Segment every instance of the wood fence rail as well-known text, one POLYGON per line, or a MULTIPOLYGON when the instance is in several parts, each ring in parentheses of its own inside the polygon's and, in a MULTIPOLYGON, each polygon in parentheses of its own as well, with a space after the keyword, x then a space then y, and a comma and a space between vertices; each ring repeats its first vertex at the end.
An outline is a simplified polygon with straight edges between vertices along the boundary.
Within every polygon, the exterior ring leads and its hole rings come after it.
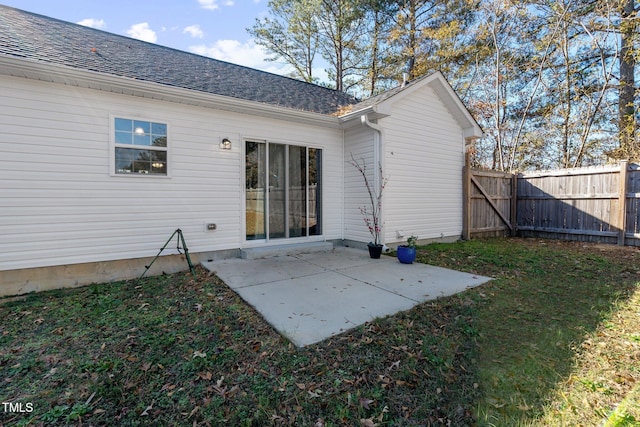
POLYGON ((596 167, 530 172, 515 175, 501 172, 474 170, 464 167, 464 207, 463 238, 509 235, 519 235, 640 246, 640 166, 624 162, 614 166, 596 167))

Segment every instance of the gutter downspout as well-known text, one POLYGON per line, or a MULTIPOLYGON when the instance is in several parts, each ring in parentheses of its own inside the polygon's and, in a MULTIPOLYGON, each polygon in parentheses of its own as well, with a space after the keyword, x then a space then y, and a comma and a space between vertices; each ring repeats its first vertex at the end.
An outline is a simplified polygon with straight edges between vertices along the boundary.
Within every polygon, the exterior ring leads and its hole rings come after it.
MULTIPOLYGON (((380 169, 384 170, 384 166, 381 157, 383 141, 383 129, 378 123, 372 123, 369 119, 368 114, 364 114, 359 117, 363 126, 371 128, 376 131, 374 141, 374 165, 380 165, 380 169)), ((381 243, 384 245, 385 241, 384 228, 384 192, 381 201, 381 233, 382 239, 381 243)), ((380 188, 381 182, 381 178, 380 174, 376 172, 374 175, 374 185, 376 189, 380 188)))
MULTIPOLYGON (((374 162, 377 166, 379 163, 382 167, 381 159, 382 135, 383 131, 380 125, 370 122, 367 114, 363 114, 360 118, 363 125, 372 129, 376 131, 376 137, 374 140, 374 162)), ((374 181, 376 188, 378 188, 380 184, 380 177, 376 173, 374 181)))
POLYGON ((343 161, 346 159, 345 144, 345 131, 343 128, 341 132, 342 136, 342 154, 343 158, 342 167, 342 195, 341 218, 341 240, 344 245, 345 237, 345 226, 346 222, 345 218, 346 212, 346 172, 345 167, 346 161, 343 161))

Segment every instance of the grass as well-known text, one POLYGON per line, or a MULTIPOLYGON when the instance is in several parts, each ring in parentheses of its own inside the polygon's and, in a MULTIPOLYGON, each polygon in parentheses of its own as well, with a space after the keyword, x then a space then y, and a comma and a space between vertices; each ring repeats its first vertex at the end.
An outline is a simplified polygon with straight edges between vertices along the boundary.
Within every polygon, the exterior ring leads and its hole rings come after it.
POLYGON ((184 273, 33 295, 0 303, 0 401, 32 406, 32 411, 9 412, 0 407, 0 425, 220 425, 383 426, 464 425, 527 426, 580 425, 630 426, 640 424, 640 270, 640 253, 635 249, 528 239, 496 239, 420 247, 418 261, 495 277, 495 281, 455 296, 424 303, 411 310, 370 323, 316 345, 298 349, 281 337, 251 308, 217 278, 198 268, 196 278, 184 273))

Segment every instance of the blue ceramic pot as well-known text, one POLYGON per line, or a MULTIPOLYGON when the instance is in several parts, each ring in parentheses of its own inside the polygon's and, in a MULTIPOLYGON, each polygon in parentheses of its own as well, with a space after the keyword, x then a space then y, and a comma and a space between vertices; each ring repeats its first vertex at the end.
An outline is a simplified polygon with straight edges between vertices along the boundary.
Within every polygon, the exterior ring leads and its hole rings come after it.
POLYGON ((397 257, 400 263, 407 264, 412 264, 416 257, 416 248, 411 248, 407 246, 397 246, 397 257))

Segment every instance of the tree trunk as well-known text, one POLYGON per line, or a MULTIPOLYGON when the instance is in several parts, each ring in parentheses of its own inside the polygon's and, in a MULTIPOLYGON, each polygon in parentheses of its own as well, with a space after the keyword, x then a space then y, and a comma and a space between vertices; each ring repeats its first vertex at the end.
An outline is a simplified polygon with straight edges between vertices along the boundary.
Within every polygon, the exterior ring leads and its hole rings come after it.
POLYGON ((635 62, 633 48, 633 39, 635 31, 634 19, 634 12, 635 0, 624 0, 621 16, 620 32, 621 34, 621 49, 619 62, 620 72, 619 107, 619 127, 620 147, 626 155, 633 157, 634 152, 638 151, 635 142, 635 134, 637 125, 635 115, 634 97, 635 89, 635 80, 634 76, 635 66, 635 62))

